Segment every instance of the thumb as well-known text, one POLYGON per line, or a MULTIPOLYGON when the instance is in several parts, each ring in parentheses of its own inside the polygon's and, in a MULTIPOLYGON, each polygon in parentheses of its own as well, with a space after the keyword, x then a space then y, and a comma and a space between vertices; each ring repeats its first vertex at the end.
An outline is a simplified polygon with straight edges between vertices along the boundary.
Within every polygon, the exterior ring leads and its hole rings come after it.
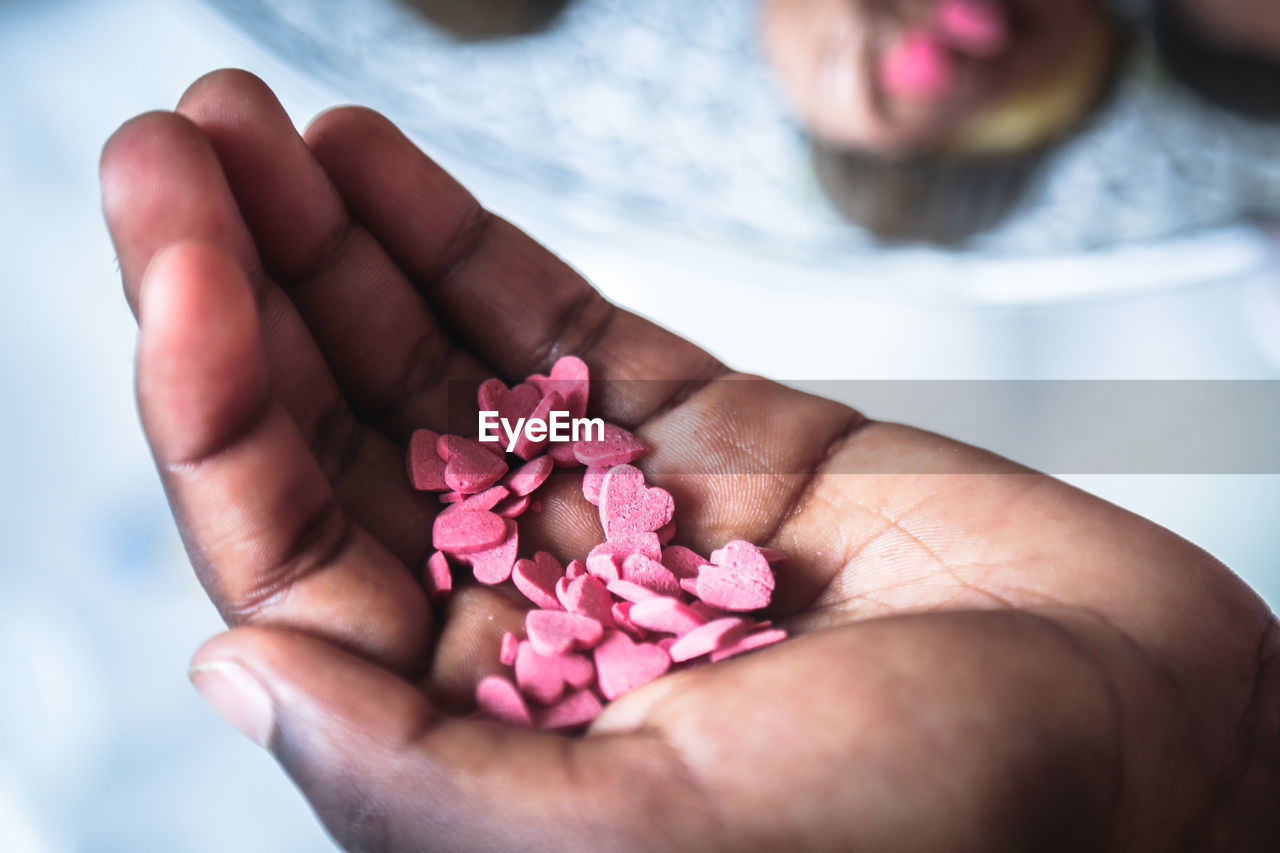
POLYGON ((572 738, 446 715, 412 684, 391 672, 317 638, 284 629, 246 625, 212 638, 193 657, 190 674, 193 685, 221 716, 275 756, 300 789, 335 840, 347 850, 406 850, 629 849, 653 845, 651 815, 690 794, 672 781, 669 753, 643 733, 572 738))

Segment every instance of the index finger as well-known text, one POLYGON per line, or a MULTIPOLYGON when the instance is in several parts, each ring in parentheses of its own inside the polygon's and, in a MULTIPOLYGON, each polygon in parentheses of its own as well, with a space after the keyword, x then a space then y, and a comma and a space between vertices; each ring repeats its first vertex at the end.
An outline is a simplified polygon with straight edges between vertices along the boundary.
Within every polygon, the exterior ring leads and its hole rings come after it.
POLYGON ((519 229, 481 207, 477 200, 381 115, 363 108, 343 107, 324 113, 306 130, 305 139, 355 217, 364 224, 415 283, 454 334, 510 379, 545 370, 561 355, 577 355, 592 365, 596 378, 610 380, 599 395, 604 416, 624 424, 637 425, 729 371, 699 347, 606 300, 582 276, 519 229))

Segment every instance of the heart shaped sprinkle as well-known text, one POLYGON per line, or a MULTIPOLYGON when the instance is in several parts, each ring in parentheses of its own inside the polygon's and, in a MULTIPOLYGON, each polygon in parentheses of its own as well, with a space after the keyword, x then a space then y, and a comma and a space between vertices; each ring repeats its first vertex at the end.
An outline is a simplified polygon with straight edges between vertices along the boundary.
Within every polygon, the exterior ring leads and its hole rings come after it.
POLYGON ((699 600, 696 599, 688 603, 690 607, 702 618, 704 622, 708 622, 732 616, 733 615, 719 608, 713 607, 699 600))
POLYGON ((659 594, 673 596, 679 595, 680 589, 677 577, 660 562, 638 553, 632 553, 626 557, 622 564, 621 579, 643 586, 652 591, 659 594))
POLYGON ((517 687, 509 680, 501 676, 492 675, 484 678, 478 683, 476 690, 477 705, 482 712, 496 720, 513 726, 532 727, 533 721, 529 708, 517 687))
POLYGON ((544 396, 544 392, 534 384, 529 382, 520 383, 509 389, 501 379, 493 378, 486 381, 479 386, 477 396, 480 411, 496 411, 499 417, 514 425, 518 420, 528 418, 544 396))
POLYGON ((502 501, 493 507, 493 511, 497 514, 506 518, 517 518, 532 506, 532 502, 529 496, 518 496, 512 495, 502 501))
POLYGON ((516 562, 512 575, 515 586, 536 606, 548 610, 561 610, 562 606, 556 594, 556 583, 565 576, 563 570, 554 556, 545 551, 538 551, 532 559, 521 559, 516 562))
POLYGON ((555 702, 562 694, 566 684, 563 670, 562 657, 575 657, 590 665, 588 659, 580 655, 542 654, 530 641, 518 643, 514 665, 517 685, 524 694, 535 701, 544 705, 555 702))
POLYGON ((633 534, 655 531, 671 521, 675 505, 672 496, 663 489, 646 486, 643 475, 640 470, 630 465, 619 465, 610 469, 601 483, 599 513, 606 537, 611 540, 633 534))
POLYGON ((440 434, 428 429, 417 429, 411 435, 406 460, 409 479, 414 489, 428 491, 440 491, 449 488, 445 478, 446 463, 438 454, 436 447, 440 434))
POLYGON ((574 649, 589 649, 598 643, 602 637, 603 627, 600 622, 585 615, 564 611, 535 610, 526 613, 526 633, 535 650, 544 655, 554 655, 574 649))
POLYGON ((787 637, 787 632, 782 629, 770 629, 748 635, 711 653, 710 660, 714 663, 737 655, 745 652, 781 641, 787 637))
POLYGON ((580 465, 574 455, 572 442, 550 442, 547 446, 546 451, 547 455, 551 457, 557 467, 568 468, 577 467, 580 465))
POLYGON ((671 658, 660 646, 648 643, 636 643, 622 631, 610 631, 593 652, 600 690, 606 698, 612 700, 664 674, 671 666, 671 658))
POLYGON ((600 486, 604 477, 608 472, 609 468, 602 465, 592 465, 587 468, 583 476, 582 488, 585 499, 594 506, 599 506, 600 486))
POLYGON ((661 563, 678 578, 696 578, 702 566, 709 564, 709 561, 705 559, 689 548, 682 546, 668 546, 661 551, 661 563))
POLYGON ((595 620, 606 627, 612 627, 613 622, 610 610, 612 602, 612 597, 603 583, 597 578, 591 575, 582 575, 572 580, 564 579, 558 582, 556 588, 557 596, 566 611, 583 615, 595 620))
POLYGON ((495 485, 480 492, 467 496, 453 504, 448 511, 464 510, 479 511, 494 509, 497 505, 509 496, 510 492, 505 486, 495 485))
POLYGON ((703 601, 713 606, 732 611, 745 611, 758 609, 768 604, 776 582, 768 562, 755 545, 742 540, 734 540, 711 554, 711 564, 701 568, 696 583, 697 596, 703 601))
POLYGON ((504 525, 504 538, 497 544, 487 549, 459 556, 459 558, 470 565, 475 579, 483 584, 494 585, 504 582, 511 575, 518 550, 518 528, 515 522, 509 519, 501 519, 504 525))
POLYGON ((531 375, 527 381, 537 386, 544 394, 555 391, 562 396, 565 408, 572 418, 580 418, 586 415, 589 390, 589 370, 585 362, 574 356, 564 356, 556 361, 550 372, 550 376, 538 374, 531 375))
POLYGON ((510 631, 506 631, 502 636, 499 651, 499 661, 504 665, 509 666, 513 666, 516 660, 517 653, 520 642, 517 636, 510 631))
MULTIPOLYGON (((545 436, 536 440, 529 437, 526 431, 520 430, 513 445, 513 452, 522 459, 531 460, 546 450, 548 446, 549 436, 545 436)), ((536 420, 548 423, 551 411, 564 411, 564 400, 557 391, 551 391, 540 400, 529 416, 530 421, 536 420)))
POLYGON ((594 720, 602 711, 601 702, 592 691, 583 689, 568 694, 554 705, 539 712, 536 720, 538 728, 553 731, 567 730, 576 728, 594 720))
POLYGON ((748 621, 740 617, 727 617, 705 623, 678 637, 668 650, 673 662, 683 662, 710 654, 725 646, 732 645, 748 631, 748 621))
POLYGON ((630 616, 634 603, 630 601, 623 600, 615 602, 612 606, 612 617, 617 627, 625 632, 633 639, 639 641, 647 638, 648 632, 634 623, 630 616))
POLYGON ((654 560, 660 560, 661 547, 656 534, 647 532, 622 536, 600 544, 592 548, 588 555, 586 563, 588 570, 592 572, 592 559, 608 558, 614 568, 603 562, 597 564, 593 573, 598 573, 606 582, 621 577, 621 567, 626 558, 632 554, 638 553, 654 560))
POLYGON ((652 631, 681 636, 703 625, 704 621, 694 610, 677 598, 668 596, 661 596, 635 603, 631 608, 629 614, 630 621, 636 626, 652 631))
POLYGON ((585 563, 587 572, 598 578, 606 584, 621 578, 621 568, 615 555, 611 553, 593 553, 589 554, 585 563))
POLYGON ((423 580, 429 599, 434 602, 447 598, 452 588, 452 574, 445 554, 436 550, 428 559, 425 568, 423 580))
POLYGON ((647 449, 643 442, 627 430, 612 424, 606 423, 599 438, 581 439, 574 443, 574 455, 578 462, 588 466, 609 467, 629 463, 638 459, 645 455, 647 449))
POLYGON ((607 590, 615 596, 629 602, 637 602, 659 597, 660 594, 642 585, 627 580, 616 580, 607 584, 607 590))
POLYGON ((566 684, 575 689, 582 689, 594 683, 596 676, 594 665, 591 658, 585 654, 573 653, 561 653, 556 659, 559 665, 561 674, 566 684))
POLYGON ((536 457, 510 472, 504 479, 503 483, 513 495, 522 496, 530 495, 546 481, 554 467, 554 460, 545 455, 536 457))
POLYGON ((657 530, 655 533, 660 544, 665 547, 674 539, 676 531, 676 526, 673 520, 657 530))
POLYGON ((507 471, 506 462, 493 454, 484 444, 476 440, 455 435, 442 435, 437 442, 437 452, 446 462, 444 476, 448 487, 464 494, 475 494, 497 483, 507 471))
POLYGON ((456 555, 463 555, 482 551, 499 545, 507 536, 507 520, 487 511, 456 510, 443 512, 437 516, 433 524, 433 544, 437 549, 456 555))

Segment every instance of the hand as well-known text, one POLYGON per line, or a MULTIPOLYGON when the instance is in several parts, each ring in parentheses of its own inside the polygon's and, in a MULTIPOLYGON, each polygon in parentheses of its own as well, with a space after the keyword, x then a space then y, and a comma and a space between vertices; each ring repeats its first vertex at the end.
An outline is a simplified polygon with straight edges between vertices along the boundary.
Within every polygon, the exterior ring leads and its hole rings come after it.
MULTIPOLYGON (((141 417, 197 575, 232 628, 196 652, 192 679, 223 713, 275 754, 340 844, 357 850, 1074 849, 1261 848, 1280 831, 1280 632, 1264 604, 1219 563, 1173 534, 1100 500, 982 451, 903 426, 871 422, 844 406, 731 372, 698 348, 603 300, 581 277, 508 223, 489 213, 382 117, 357 107, 323 113, 300 138, 267 87, 246 73, 224 70, 195 82, 174 113, 150 113, 127 122, 106 145, 102 166, 104 204, 130 303, 141 318, 136 378, 141 417), (637 431, 655 451, 640 463, 650 480, 674 492, 681 540, 703 552, 739 537, 788 552, 772 613, 796 638, 736 660, 668 675, 612 703, 587 735, 574 738, 517 730, 464 717, 475 681, 494 670, 500 631, 521 624, 518 598, 490 588, 460 589, 437 624, 414 575, 427 553, 436 499, 409 489, 402 450, 412 428, 442 428, 448 380, 525 376, 569 352, 583 356, 596 376, 613 381, 592 401, 600 415, 637 431), (685 474, 700 457, 775 474, 685 474)), ((569 476, 553 488, 525 544, 579 556, 601 533, 569 476)))

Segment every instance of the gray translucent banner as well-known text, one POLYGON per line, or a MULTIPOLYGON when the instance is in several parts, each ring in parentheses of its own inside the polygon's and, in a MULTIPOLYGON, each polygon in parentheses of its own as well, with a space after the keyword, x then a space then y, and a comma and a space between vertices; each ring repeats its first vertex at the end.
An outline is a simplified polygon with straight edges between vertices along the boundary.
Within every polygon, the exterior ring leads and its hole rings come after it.
MULTIPOLYGON (((1111 474, 1280 474, 1280 380, 1126 381, 1099 380, 953 381, 911 380, 798 380, 784 383, 793 388, 848 404, 872 419, 909 424, 987 449, 1035 469, 1058 475, 1111 474)), ((663 440, 654 457, 671 473, 798 473, 771 459, 772 454, 700 453, 696 428, 665 429, 655 423, 638 428, 663 440)), ((783 439, 793 414, 772 383, 736 380, 732 394, 697 392, 686 405, 659 418, 669 424, 687 414, 696 420, 716 406, 759 408, 767 417, 772 434, 783 439)), ((634 401, 659 399, 673 383, 593 381, 591 414, 609 417, 612 412, 635 411, 634 401)), ((450 396, 450 429, 475 435, 475 387, 458 387, 450 396)), ((955 470, 953 459, 903 458, 902 474, 955 470)), ((857 473, 852 462, 844 462, 835 473, 857 473)), ((624 426, 638 427, 619 415, 615 418, 624 426)))
POLYGON ((823 381, 787 383, 796 388, 851 404, 869 417, 914 425, 982 447, 1042 471, 1058 474, 1280 474, 1280 380, 1215 381, 1113 381, 1109 380, 922 381, 823 381))

